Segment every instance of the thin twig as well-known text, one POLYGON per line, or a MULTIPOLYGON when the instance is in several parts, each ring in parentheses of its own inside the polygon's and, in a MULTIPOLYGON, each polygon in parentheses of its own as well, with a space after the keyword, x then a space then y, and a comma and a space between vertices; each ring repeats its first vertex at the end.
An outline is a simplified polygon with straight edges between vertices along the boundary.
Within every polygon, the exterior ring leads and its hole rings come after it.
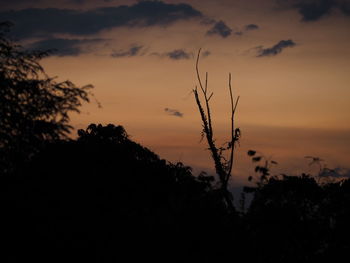
POLYGON ((201 47, 198 52, 196 63, 196 68, 197 78, 201 89, 204 94, 206 93, 204 89, 203 88, 203 87, 200 76, 198 67, 199 63, 200 54, 201 52, 201 47))
POLYGON ((236 136, 235 132, 234 119, 236 109, 238 104, 239 99, 239 95, 234 105, 233 96, 231 81, 231 73, 229 73, 229 89, 231 105, 231 148, 230 155, 229 168, 227 172, 226 182, 226 184, 231 176, 231 172, 232 172, 234 158, 235 144, 236 136))
MULTIPOLYGON (((205 88, 203 88, 203 87, 199 71, 199 61, 201 49, 199 49, 196 62, 196 68, 197 78, 202 92, 205 100, 207 114, 208 126, 209 130, 209 134, 208 134, 212 139, 213 137, 213 131, 212 127, 211 114, 209 104, 209 100, 207 94, 207 85, 208 75, 206 72, 206 77, 205 88)), ((212 97, 213 93, 209 96, 212 97)))
POLYGON ((205 85, 205 95, 207 93, 208 81, 208 72, 206 72, 205 85))

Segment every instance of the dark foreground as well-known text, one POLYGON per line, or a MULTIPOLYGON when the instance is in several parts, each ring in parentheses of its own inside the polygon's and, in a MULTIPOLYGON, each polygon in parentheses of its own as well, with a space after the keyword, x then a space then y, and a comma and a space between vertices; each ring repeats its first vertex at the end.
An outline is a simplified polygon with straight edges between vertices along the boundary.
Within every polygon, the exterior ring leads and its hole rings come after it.
POLYGON ((129 139, 123 127, 110 125, 105 127, 92 125, 85 131, 80 130, 78 139, 69 141, 58 141, 47 145, 29 161, 17 165, 17 169, 0 177, 0 202, 2 223, 0 227, 1 251, 0 262, 125 262, 144 261, 181 262, 235 262, 339 262, 336 258, 347 257, 350 250, 350 180, 320 185, 310 176, 270 178, 258 187, 249 189, 255 196, 246 213, 228 210, 219 191, 215 189, 213 178, 208 176, 193 176, 189 167, 180 164, 170 164, 147 149, 129 139))

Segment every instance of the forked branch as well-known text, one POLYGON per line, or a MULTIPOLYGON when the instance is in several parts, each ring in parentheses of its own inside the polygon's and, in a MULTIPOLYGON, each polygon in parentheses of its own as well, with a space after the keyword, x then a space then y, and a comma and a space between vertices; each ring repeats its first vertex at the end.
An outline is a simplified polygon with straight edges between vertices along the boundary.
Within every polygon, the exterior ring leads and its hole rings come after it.
POLYGON ((226 147, 222 147, 218 148, 215 144, 215 140, 213 136, 212 120, 209 102, 213 95, 213 92, 209 93, 208 88, 208 74, 206 71, 205 80, 205 86, 203 86, 199 70, 199 62, 201 50, 200 48, 197 56, 196 65, 196 73, 199 86, 202 97, 204 98, 205 108, 202 105, 197 85, 194 90, 193 90, 197 106, 201 117, 203 129, 202 134, 206 137, 210 152, 214 162, 216 173, 217 173, 220 185, 219 189, 222 191, 225 202, 230 209, 234 210, 233 203, 232 204, 233 199, 231 194, 228 189, 228 183, 231 176, 234 162, 234 154, 236 147, 235 147, 239 140, 241 135, 240 130, 235 128, 235 115, 239 100, 239 95, 235 100, 233 95, 231 81, 231 74, 229 74, 229 82, 228 82, 231 105, 231 135, 230 142, 228 142, 226 147), (223 156, 224 151, 229 150, 228 159, 223 156))

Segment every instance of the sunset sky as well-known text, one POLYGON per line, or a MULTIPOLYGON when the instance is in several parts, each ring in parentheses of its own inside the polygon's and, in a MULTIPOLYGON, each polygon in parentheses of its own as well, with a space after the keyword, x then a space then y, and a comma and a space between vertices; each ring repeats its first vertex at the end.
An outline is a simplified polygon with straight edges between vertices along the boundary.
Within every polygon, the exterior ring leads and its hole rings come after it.
POLYGON ((79 85, 93 84, 95 96, 101 104, 100 109, 94 101, 84 106, 80 115, 72 115, 72 124, 77 128, 84 128, 90 123, 111 123, 124 126, 132 139, 152 149, 162 157, 174 162, 180 161, 193 167, 195 171, 204 170, 212 172, 212 163, 204 141, 200 143, 201 124, 192 91, 196 84, 195 59, 198 49, 203 48, 199 71, 209 73, 209 89, 215 93, 211 101, 214 121, 214 136, 219 144, 229 139, 230 105, 228 89, 228 72, 232 73, 234 94, 241 97, 237 112, 237 124, 242 132, 242 139, 237 154, 233 185, 245 184, 248 176, 253 174, 253 167, 246 153, 248 149, 254 149, 280 163, 273 171, 295 173, 312 171, 304 157, 308 155, 322 157, 329 167, 350 175, 350 0, 191 0, 138 1, 108 0, 0 0, 0 20, 11 20, 14 24, 12 35, 29 49, 57 49, 53 56, 42 61, 48 74, 63 80, 68 79, 79 85))

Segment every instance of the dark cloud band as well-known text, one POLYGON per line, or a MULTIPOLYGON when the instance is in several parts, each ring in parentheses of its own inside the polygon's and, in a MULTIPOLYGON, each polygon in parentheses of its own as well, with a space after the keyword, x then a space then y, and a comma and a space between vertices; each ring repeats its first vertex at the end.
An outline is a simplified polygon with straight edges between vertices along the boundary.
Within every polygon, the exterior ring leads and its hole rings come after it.
POLYGON ((105 29, 122 26, 135 27, 143 27, 159 25, 164 26, 169 25, 177 21, 203 17, 200 11, 187 4, 170 4, 159 1, 142 1, 130 6, 107 7, 84 11, 69 9, 60 9, 54 8, 40 9, 34 8, 12 11, 0 12, 0 19, 15 22, 14 33, 19 37, 45 37, 57 33, 61 33, 77 35, 89 35, 97 33, 105 29))
POLYGON ((106 41, 103 39, 74 39, 54 38, 50 38, 45 40, 37 41, 25 46, 27 48, 33 50, 50 50, 53 55, 62 56, 75 56, 85 52, 84 46, 92 44, 100 43, 106 41))

